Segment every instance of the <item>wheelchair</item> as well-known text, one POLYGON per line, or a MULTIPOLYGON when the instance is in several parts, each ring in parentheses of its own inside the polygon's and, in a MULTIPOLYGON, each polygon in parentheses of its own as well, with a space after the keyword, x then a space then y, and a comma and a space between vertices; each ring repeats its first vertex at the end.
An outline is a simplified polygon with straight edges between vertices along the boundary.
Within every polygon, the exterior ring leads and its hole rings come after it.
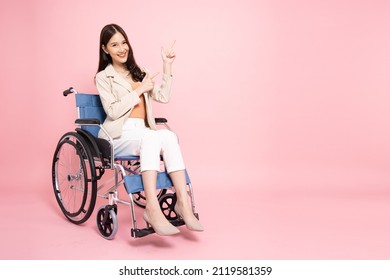
MULTIPOLYGON (((79 225, 85 222, 91 217, 98 197, 108 202, 104 205, 100 206, 96 215, 96 222, 98 230, 102 237, 106 239, 114 239, 118 229, 118 204, 129 205, 132 223, 131 234, 132 238, 140 238, 154 233, 154 229, 145 223, 146 227, 139 227, 136 217, 136 208, 145 208, 146 203, 143 189, 142 178, 140 172, 140 157, 135 155, 121 156, 115 156, 113 141, 102 125, 106 117, 99 95, 93 94, 79 93, 72 87, 63 92, 64 97, 70 94, 75 94, 78 117, 75 122, 76 130, 65 133, 59 140, 54 153, 52 164, 52 180, 55 197, 62 212, 71 223, 79 225), (118 190, 122 184, 129 198, 121 199, 118 190), (100 128, 108 137, 109 141, 97 137, 100 128), (102 177, 105 173, 111 176, 103 181, 102 177)), ((157 195, 162 212, 171 224, 177 227, 185 224, 182 218, 174 212, 174 208, 176 201, 176 196, 171 179, 166 171, 161 156, 161 171, 157 175, 157 195)), ((199 220, 199 216, 195 209, 193 189, 186 169, 186 187, 194 214, 199 220)), ((156 118, 156 125, 163 125, 168 129, 170 129, 165 118, 156 118)))

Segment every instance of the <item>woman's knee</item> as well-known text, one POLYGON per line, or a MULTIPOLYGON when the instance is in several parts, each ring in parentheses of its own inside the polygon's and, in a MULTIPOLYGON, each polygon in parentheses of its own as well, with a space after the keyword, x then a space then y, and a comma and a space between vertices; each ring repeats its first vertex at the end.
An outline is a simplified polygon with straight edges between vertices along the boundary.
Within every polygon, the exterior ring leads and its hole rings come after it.
POLYGON ((158 132, 160 136, 162 141, 165 142, 172 143, 176 143, 178 142, 178 138, 176 134, 173 132, 169 130, 165 129, 161 130, 158 130, 158 132))

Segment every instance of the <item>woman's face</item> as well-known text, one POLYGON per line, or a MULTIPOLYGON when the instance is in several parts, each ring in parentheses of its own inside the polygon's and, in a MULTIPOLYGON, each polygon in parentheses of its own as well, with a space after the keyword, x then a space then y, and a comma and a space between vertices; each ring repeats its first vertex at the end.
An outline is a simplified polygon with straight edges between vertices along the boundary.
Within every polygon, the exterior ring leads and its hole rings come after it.
POLYGON ((118 32, 113 35, 109 41, 106 46, 102 46, 103 50, 111 56, 113 64, 120 65, 121 65, 126 62, 128 57, 129 47, 128 43, 124 37, 120 32, 118 32))

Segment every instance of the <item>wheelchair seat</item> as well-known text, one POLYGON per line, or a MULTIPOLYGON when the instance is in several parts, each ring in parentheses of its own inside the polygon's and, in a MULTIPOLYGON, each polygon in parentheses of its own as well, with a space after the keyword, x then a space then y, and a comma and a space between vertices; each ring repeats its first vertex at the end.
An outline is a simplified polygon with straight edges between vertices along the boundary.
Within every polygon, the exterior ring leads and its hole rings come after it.
MULTIPOLYGON (((81 125, 82 130, 91 134, 95 139, 100 150, 108 150, 106 146, 111 144, 107 140, 98 138, 98 134, 101 126, 106 118, 106 114, 103 108, 99 95, 93 94, 78 93, 76 96, 76 105, 80 118, 75 122, 82 124, 87 124, 85 125, 81 125)), ((125 186, 129 193, 139 192, 143 190, 142 183, 140 180, 140 175, 136 176, 126 176, 124 180, 130 182, 125 186)), ((168 185, 172 186, 172 182, 165 172, 159 172, 157 179, 157 189, 165 188, 168 185)), ((136 155, 114 156, 114 161, 131 161, 140 160, 139 156, 136 155)), ((155 123, 161 123, 162 119, 164 124, 167 119, 157 118, 155 123)), ((187 184, 190 183, 188 175, 186 173, 187 180, 187 184)), ((106 157, 104 153, 102 157, 106 157)))

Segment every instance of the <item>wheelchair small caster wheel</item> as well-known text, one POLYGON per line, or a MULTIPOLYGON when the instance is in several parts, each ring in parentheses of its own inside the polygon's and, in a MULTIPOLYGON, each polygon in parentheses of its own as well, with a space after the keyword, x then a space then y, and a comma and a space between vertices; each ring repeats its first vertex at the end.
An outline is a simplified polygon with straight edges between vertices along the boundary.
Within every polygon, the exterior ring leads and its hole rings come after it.
POLYGON ((118 228, 118 224, 116 212, 116 205, 106 205, 108 206, 104 206, 100 207, 97 213, 97 226, 100 233, 104 238, 110 240, 114 238, 117 232, 118 228))
POLYGON ((174 210, 174 207, 177 201, 176 194, 170 193, 169 193, 162 195, 159 199, 160 208, 167 219, 167 220, 172 221, 177 219, 178 218, 177 215, 174 210))

